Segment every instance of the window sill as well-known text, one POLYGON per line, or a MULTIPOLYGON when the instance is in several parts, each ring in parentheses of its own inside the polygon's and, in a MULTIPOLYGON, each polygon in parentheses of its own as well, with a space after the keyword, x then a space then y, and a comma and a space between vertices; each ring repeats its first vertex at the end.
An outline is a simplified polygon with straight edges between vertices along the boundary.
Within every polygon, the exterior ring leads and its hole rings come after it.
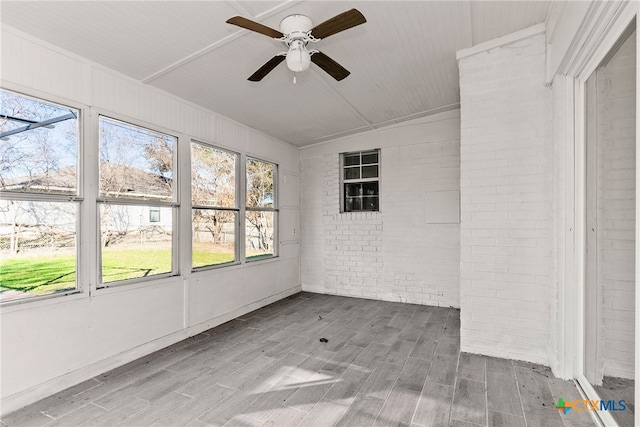
POLYGON ((205 266, 198 267, 190 269, 192 274, 209 271, 228 268, 241 265, 242 264, 238 261, 232 261, 234 262, 229 262, 220 264, 205 266))
POLYGON ((0 303, 0 312, 3 314, 28 309, 35 309, 50 305, 59 305, 61 302, 59 298, 65 298, 64 303, 80 300, 89 297, 88 292, 84 292, 80 290, 72 290, 63 292, 39 296, 33 296, 0 303))
POLYGON ((274 255, 276 256, 271 256, 257 257, 246 259, 244 265, 247 266, 251 266, 269 263, 270 262, 274 262, 279 260, 279 255, 274 255))
POLYGON ((159 275, 146 278, 142 278, 132 279, 115 282, 111 282, 108 284, 97 287, 95 294, 92 296, 97 296, 108 295, 108 294, 138 289, 155 286, 162 286, 181 279, 180 274, 166 274, 164 275, 159 275))
POLYGON ((347 216, 349 215, 355 218, 364 218, 368 216, 369 217, 381 215, 382 211, 357 211, 353 212, 340 212, 340 215, 343 215, 347 216))

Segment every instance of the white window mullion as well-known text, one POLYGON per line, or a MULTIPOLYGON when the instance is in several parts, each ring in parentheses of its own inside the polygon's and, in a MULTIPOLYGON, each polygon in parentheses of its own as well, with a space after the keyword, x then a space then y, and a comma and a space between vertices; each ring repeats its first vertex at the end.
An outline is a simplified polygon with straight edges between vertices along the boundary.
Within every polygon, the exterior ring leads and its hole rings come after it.
POLYGON ((97 116, 93 110, 87 109, 82 116, 81 139, 81 157, 83 164, 80 169, 81 193, 84 200, 80 205, 80 228, 79 233, 80 237, 78 259, 79 257, 78 283, 82 291, 91 295, 95 293, 100 277, 99 247, 100 243, 98 216, 96 200, 98 196, 99 180, 99 171, 98 136, 97 116))
POLYGON ((244 225, 244 213, 242 210, 245 205, 245 191, 246 185, 244 165, 245 159, 244 155, 237 154, 236 159, 236 165, 235 169, 236 175, 236 201, 235 206, 238 210, 237 211, 235 223, 235 234, 236 238, 235 251, 236 260, 240 263, 245 263, 244 252, 244 233, 243 229, 244 225))
POLYGON ((173 175, 178 177, 178 184, 175 189, 175 199, 179 205, 176 216, 176 229, 178 232, 177 241, 174 245, 178 248, 177 260, 179 273, 187 278, 190 275, 192 258, 191 247, 191 184, 191 139, 184 135, 178 135, 178 144, 176 152, 177 160, 174 161, 177 168, 173 175))
POLYGON ((243 264, 246 263, 246 217, 247 195, 246 190, 247 186, 246 175, 246 165, 247 157, 245 154, 241 154, 238 168, 240 172, 238 176, 239 185, 238 186, 238 195, 239 207, 240 207, 237 224, 238 228, 238 243, 237 248, 240 262, 243 264))

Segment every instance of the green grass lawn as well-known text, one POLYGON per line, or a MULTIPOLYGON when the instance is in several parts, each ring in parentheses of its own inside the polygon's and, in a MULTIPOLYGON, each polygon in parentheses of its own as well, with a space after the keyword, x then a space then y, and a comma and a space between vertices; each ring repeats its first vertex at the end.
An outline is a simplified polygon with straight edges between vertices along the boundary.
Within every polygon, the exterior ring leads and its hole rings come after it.
POLYGON ((201 249, 194 249, 192 256, 192 264, 194 268, 215 265, 233 262, 235 257, 233 253, 217 252, 209 252, 205 250, 201 249))
POLYGON ((76 275, 75 270, 75 257, 66 255, 0 259, 0 289, 11 289, 30 293, 36 295, 48 294, 75 288, 76 275))
MULTIPOLYGON (((75 266, 75 255, 46 255, 0 259, 0 289, 10 289, 29 293, 35 295, 42 295, 58 292, 75 288, 76 277, 75 266)), ((171 250, 167 248, 154 250, 120 249, 109 249, 103 251, 103 282, 107 283, 121 280, 144 277, 171 271, 171 250)), ((198 267, 219 264, 233 261, 235 255, 228 253, 211 252, 203 249, 195 249, 193 253, 193 266, 198 267)))
POLYGON ((138 249, 130 249, 109 248, 103 249, 102 256, 102 263, 103 267, 102 278, 104 283, 142 277, 171 272, 171 252, 170 248, 149 249, 142 250, 138 249))

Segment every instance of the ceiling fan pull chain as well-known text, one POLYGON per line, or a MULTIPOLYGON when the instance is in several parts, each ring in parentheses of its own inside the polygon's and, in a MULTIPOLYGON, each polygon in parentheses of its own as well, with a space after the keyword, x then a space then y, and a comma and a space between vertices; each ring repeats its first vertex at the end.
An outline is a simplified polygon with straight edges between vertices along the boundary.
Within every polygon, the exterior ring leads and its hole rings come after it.
POLYGON ((296 73, 294 72, 293 80, 293 84, 296 84, 296 73))

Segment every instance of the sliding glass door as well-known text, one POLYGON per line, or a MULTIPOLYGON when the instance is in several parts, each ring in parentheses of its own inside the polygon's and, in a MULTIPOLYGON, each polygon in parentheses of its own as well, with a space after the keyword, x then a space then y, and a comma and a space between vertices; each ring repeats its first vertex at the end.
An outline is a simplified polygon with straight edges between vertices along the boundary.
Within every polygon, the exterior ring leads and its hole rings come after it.
POLYGON ((578 380, 588 398, 601 401, 594 411, 607 425, 614 420, 620 426, 634 426, 634 384, 636 357, 635 351, 636 287, 636 165, 636 82, 636 51, 637 34, 635 20, 611 48, 584 84, 584 180, 585 186, 584 205, 584 248, 583 331, 583 371, 578 380))

